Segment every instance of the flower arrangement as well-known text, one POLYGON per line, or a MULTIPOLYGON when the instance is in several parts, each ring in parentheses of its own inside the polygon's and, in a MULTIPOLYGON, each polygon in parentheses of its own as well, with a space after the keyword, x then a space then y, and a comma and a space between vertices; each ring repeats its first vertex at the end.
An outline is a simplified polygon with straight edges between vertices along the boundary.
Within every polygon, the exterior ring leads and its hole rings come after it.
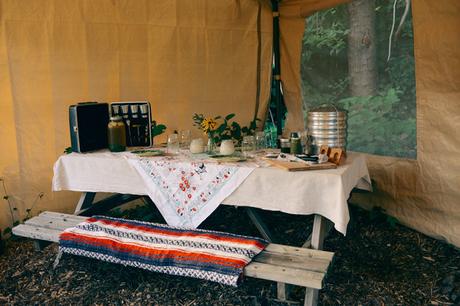
POLYGON ((206 117, 202 114, 195 113, 193 116, 194 126, 196 126, 210 139, 218 145, 223 140, 231 139, 237 144, 241 143, 243 136, 250 135, 254 135, 255 131, 257 127, 257 121, 261 121, 257 118, 250 122, 249 126, 242 126, 237 122, 231 119, 235 118, 235 114, 231 113, 224 117, 220 116, 212 117, 206 117))

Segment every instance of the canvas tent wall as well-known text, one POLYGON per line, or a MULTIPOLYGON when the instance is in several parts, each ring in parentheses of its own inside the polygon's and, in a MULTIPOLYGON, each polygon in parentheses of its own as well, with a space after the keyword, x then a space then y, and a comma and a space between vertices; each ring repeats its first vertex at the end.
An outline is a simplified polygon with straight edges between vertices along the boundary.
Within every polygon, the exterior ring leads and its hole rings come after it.
MULTIPOLYGON (((154 116, 172 129, 190 127, 193 111, 214 115, 235 112, 242 123, 247 122, 254 115, 257 75, 256 70, 258 44, 257 19, 260 4, 261 36, 260 42, 261 58, 260 106, 258 116, 262 118, 266 110, 270 84, 272 36, 272 16, 269 2, 252 0, 167 0, 161 1, 107 0, 95 1, 73 0, 0 0, 0 138, 1 142, 0 175, 7 182, 8 192, 18 209, 17 213, 23 217, 39 192, 45 192, 44 198, 36 204, 33 213, 43 209, 70 211, 76 200, 76 194, 49 192, 53 163, 68 144, 67 106, 78 101, 93 100, 104 101, 146 99, 152 101, 154 116)), ((460 4, 457 0, 413 0, 417 92, 417 160, 369 156, 369 164, 376 189, 374 194, 352 198, 355 202, 382 206, 404 223, 430 235, 443 238, 460 247, 459 163, 455 161, 460 148, 460 138, 455 134, 459 127, 460 101, 460 4)), ((300 85, 300 51, 306 16, 314 11, 344 2, 331 0, 285 0, 280 3, 281 50, 281 76, 286 103, 289 111, 287 130, 303 128, 300 85)), ((11 223, 7 203, 1 205, 0 225, 3 229, 11 223)))
MULTIPOLYGON (((32 214, 44 209, 70 211, 78 198, 75 193, 51 193, 50 188, 54 162, 69 144, 68 106, 80 101, 150 100, 152 105, 154 119, 167 125, 169 134, 176 129, 192 128, 192 116, 194 112, 215 116, 236 113, 235 119, 246 126, 253 119, 256 106, 258 40, 257 23, 260 7, 260 47, 261 53, 259 118, 264 117, 270 90, 272 31, 271 26, 271 10, 268 4, 251 0, 237 1, 170 1, 105 0, 97 1, 75 0, 42 0, 38 1, 20 0, 0 0, 0 133, 1 145, 0 172, 11 196, 9 200, 19 209, 13 212, 21 220, 42 191, 45 195, 35 206, 32 214)), ((6 200, 1 202, 0 228, 11 226, 10 214, 6 200)))
MULTIPOLYGON (((368 155, 368 159, 371 175, 375 182, 373 193, 368 195, 356 194, 351 201, 367 207, 379 206, 384 208, 403 223, 428 235, 443 239, 460 247, 460 163, 457 158, 460 152, 460 78, 460 2, 455 0, 430 1, 426 0, 413 0, 412 5, 412 13, 413 17, 417 104, 417 160, 368 155)), ((282 81, 290 89, 286 91, 286 100, 292 102, 287 107, 300 115, 301 103, 300 80, 300 44, 303 34, 305 17, 319 8, 325 8, 325 1, 300 0, 298 1, 283 1, 285 21, 281 20, 282 37, 289 42, 288 52, 282 52, 282 81), (289 69, 283 68, 287 65, 289 69)), ((303 127, 303 119, 299 116, 292 116, 289 129, 299 129, 303 127)))

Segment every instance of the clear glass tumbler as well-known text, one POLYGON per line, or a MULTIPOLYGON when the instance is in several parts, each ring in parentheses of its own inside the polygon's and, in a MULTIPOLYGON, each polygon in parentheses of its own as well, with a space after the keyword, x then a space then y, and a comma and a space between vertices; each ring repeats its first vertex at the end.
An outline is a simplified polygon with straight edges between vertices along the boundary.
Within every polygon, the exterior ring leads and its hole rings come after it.
POLYGON ((254 136, 244 136, 242 142, 241 151, 242 149, 243 156, 247 157, 251 156, 254 152, 256 147, 255 138, 254 136))
POLYGON ((256 150, 259 151, 263 150, 267 148, 267 141, 266 136, 264 131, 258 131, 260 132, 256 132, 255 139, 256 146, 256 150))
POLYGON ((179 133, 180 148, 185 149, 189 148, 191 140, 191 131, 189 130, 182 130, 179 133))
POLYGON ((172 154, 176 154, 180 152, 179 151, 180 148, 178 134, 172 134, 168 136, 167 147, 167 152, 172 154))

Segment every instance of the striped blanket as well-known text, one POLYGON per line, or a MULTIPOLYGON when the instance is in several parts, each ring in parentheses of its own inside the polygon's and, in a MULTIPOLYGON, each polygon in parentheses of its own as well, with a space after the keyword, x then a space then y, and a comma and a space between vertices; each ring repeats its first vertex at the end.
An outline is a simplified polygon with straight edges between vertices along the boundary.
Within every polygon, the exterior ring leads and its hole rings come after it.
POLYGON ((259 253, 265 248, 267 242, 261 239, 207 230, 190 230, 171 227, 166 225, 100 216, 90 218, 74 227, 67 229, 60 234, 59 247, 62 252, 140 268, 156 272, 193 277, 212 281, 228 285, 236 286, 245 266, 259 253))

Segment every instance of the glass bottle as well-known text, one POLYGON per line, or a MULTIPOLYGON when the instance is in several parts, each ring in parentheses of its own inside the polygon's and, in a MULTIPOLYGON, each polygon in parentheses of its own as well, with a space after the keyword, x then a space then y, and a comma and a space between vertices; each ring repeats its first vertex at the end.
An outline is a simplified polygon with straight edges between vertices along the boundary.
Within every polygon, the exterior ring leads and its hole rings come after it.
POLYGON ((120 152, 125 151, 126 147, 126 133, 125 124, 124 124, 121 116, 112 116, 108 125, 108 144, 110 152, 120 152))

